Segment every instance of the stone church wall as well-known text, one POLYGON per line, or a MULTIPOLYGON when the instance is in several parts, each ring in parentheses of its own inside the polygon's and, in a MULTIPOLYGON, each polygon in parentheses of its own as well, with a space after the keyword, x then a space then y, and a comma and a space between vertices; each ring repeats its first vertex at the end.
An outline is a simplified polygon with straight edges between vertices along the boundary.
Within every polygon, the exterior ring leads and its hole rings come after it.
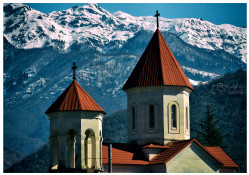
POLYGON ((219 171, 219 165, 212 157, 196 144, 192 143, 182 151, 179 153, 172 159, 166 164, 168 174, 169 173, 218 173, 219 171))

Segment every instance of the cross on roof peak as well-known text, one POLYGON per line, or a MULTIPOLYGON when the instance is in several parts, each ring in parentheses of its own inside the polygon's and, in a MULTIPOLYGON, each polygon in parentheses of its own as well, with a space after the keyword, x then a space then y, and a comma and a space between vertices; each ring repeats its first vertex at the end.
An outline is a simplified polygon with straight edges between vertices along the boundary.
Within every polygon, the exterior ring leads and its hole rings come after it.
POLYGON ((157 17, 157 29, 159 26, 159 19, 158 19, 160 15, 160 12, 159 14, 157 9, 155 17, 157 17))
POLYGON ((75 62, 73 62, 73 68, 72 66, 73 72, 73 78, 75 81, 76 77, 76 71, 77 67, 75 62))

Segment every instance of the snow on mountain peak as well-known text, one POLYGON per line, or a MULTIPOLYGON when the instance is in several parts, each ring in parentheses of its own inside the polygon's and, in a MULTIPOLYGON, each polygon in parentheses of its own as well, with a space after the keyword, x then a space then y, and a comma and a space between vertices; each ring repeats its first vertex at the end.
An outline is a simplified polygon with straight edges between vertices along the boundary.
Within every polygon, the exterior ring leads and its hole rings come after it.
POLYGON ((125 19, 126 18, 133 18, 133 16, 131 16, 131 15, 121 11, 116 11, 118 12, 114 12, 113 15, 117 17, 125 19))
POLYGON ((22 8, 25 7, 31 9, 28 5, 23 4, 19 3, 4 3, 4 9, 5 7, 4 11, 9 10, 14 10, 18 8, 22 8))
MULTIPOLYGON (((122 47, 126 40, 134 36, 138 31, 143 30, 155 31, 156 27, 156 22, 155 18, 151 16, 141 17, 134 17, 124 12, 118 11, 112 14, 96 4, 89 4, 82 6, 75 6, 67 10, 57 12, 55 11, 49 14, 45 14, 35 10, 24 4, 4 4, 4 37, 13 45, 18 48, 30 49, 31 48, 38 48, 48 46, 59 47, 63 51, 71 50, 69 49, 75 42, 80 43, 90 42, 95 49, 101 52, 117 47, 122 47), (108 43, 113 43, 112 45, 107 47, 108 43)), ((222 49, 242 59, 243 62, 247 62, 246 58, 247 54, 246 41, 246 29, 233 26, 229 24, 216 25, 204 20, 195 18, 167 19, 160 16, 160 30, 174 33, 184 41, 194 46, 211 50, 217 50, 222 49)))

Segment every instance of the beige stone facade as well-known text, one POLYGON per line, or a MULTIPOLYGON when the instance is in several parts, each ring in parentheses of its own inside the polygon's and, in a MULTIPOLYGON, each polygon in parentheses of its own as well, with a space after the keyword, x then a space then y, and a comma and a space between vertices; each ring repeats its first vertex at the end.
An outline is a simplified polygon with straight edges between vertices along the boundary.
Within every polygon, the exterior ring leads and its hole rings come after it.
POLYGON ((190 124, 189 113, 189 93, 192 91, 188 88, 184 87, 160 86, 147 86, 145 87, 137 87, 126 90, 127 95, 128 137, 128 142, 136 141, 140 145, 148 143, 153 142, 165 145, 173 140, 186 140, 190 138, 190 133, 189 128, 190 124), (154 107, 154 127, 150 128, 150 121, 149 117, 150 113, 150 107, 152 104, 154 107), (172 106, 175 105, 176 109, 176 120, 175 122, 176 126, 174 127, 172 123, 172 106), (134 124, 134 120, 135 122, 135 128, 133 128, 134 124), (134 115, 135 113, 135 120, 133 119, 134 115))
POLYGON ((219 163, 201 148, 201 147, 194 143, 192 143, 179 153, 173 158, 168 162, 166 164, 166 172, 169 173, 218 173, 219 171, 219 167, 220 167, 219 163))
POLYGON ((102 150, 102 124, 103 114, 99 112, 79 111, 64 111, 62 112, 57 112, 48 114, 50 121, 50 154, 51 167, 53 170, 59 167, 72 168, 83 170, 91 169, 97 171, 102 170, 101 154, 102 150))

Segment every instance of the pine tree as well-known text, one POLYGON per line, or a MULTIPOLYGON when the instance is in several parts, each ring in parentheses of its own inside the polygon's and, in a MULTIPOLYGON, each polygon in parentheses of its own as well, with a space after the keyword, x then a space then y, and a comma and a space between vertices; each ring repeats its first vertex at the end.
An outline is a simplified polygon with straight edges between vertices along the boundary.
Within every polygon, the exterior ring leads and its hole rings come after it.
POLYGON ((212 110, 211 112, 210 108, 209 103, 206 107, 206 117, 205 117, 198 123, 196 124, 200 126, 200 130, 194 130, 196 133, 196 139, 201 142, 204 146, 217 146, 224 147, 223 142, 223 138, 226 136, 222 134, 221 134, 219 129, 218 124, 220 121, 220 119, 215 119, 215 117, 212 110))

